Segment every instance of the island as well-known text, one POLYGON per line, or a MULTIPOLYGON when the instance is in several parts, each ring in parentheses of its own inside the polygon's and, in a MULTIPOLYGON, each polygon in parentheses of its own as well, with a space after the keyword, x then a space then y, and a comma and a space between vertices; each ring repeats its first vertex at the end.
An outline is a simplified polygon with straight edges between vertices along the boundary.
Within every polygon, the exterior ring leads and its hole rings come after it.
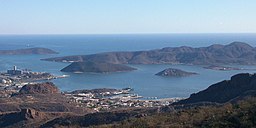
POLYGON ((224 66, 210 65, 211 66, 204 67, 202 68, 214 70, 225 71, 238 70, 243 70, 243 68, 229 67, 224 66))
POLYGON ((186 46, 176 47, 168 47, 160 49, 150 50, 146 51, 116 52, 112 52, 100 53, 88 55, 79 55, 59 57, 42 59, 46 61, 63 62, 89 62, 87 61, 101 63, 124 64, 181 64, 204 65, 227 65, 231 64, 252 65, 256 65, 256 48, 249 45, 249 44, 241 42, 234 42, 226 45, 216 44, 206 47, 201 47, 195 48, 186 46))
POLYGON ((69 65, 61 70, 61 71, 66 72, 70 72, 77 73, 84 72, 101 73, 119 72, 132 71, 137 69, 124 65, 120 64, 103 63, 89 62, 88 62, 74 62, 69 65))
POLYGON ((24 49, 8 50, 0 50, 0 55, 19 55, 34 54, 58 54, 58 52, 56 52, 50 49, 46 48, 43 48, 38 47, 34 48, 28 48, 24 49))
POLYGON ((162 76, 171 77, 184 77, 198 74, 193 72, 188 72, 178 69, 170 68, 168 68, 154 75, 162 76))

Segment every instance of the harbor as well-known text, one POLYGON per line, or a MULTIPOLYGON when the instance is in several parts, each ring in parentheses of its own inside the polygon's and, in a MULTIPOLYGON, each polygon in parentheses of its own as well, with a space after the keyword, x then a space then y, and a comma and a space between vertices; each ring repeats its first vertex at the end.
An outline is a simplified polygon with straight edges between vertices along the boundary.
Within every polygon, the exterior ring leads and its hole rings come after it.
POLYGON ((83 90, 79 90, 71 92, 64 92, 64 95, 68 97, 72 102, 78 103, 81 107, 85 107, 90 108, 96 111, 106 111, 119 108, 139 108, 158 107, 170 105, 171 103, 176 102, 182 99, 183 98, 177 98, 157 99, 143 99, 143 97, 137 94, 134 94, 132 88, 116 89, 111 89, 103 88, 101 89, 83 90))

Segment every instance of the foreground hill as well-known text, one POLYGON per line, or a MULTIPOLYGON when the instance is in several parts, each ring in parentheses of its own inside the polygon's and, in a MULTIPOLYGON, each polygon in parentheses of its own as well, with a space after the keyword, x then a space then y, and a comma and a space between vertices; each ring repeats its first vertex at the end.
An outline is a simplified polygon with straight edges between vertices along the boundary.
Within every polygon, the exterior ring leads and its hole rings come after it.
POLYGON ((171 105, 162 107, 127 109, 117 109, 110 111, 94 112, 87 108, 73 102, 62 95, 52 83, 37 84, 24 86, 18 93, 18 94, 8 98, 0 98, 0 127, 40 127, 44 128, 61 127, 75 128, 80 127, 111 127, 115 128, 117 127, 128 128, 132 127, 136 128, 147 127, 247 127, 254 127, 256 124, 256 93, 255 88, 256 74, 239 74, 232 77, 231 80, 225 81, 212 85, 207 89, 191 96, 190 98, 171 105))
POLYGON ((187 99, 181 101, 176 104, 187 104, 201 102, 211 102, 224 103, 234 99, 240 96, 246 95, 248 93, 256 92, 256 74, 253 74, 245 73, 243 74, 238 74, 231 77, 231 80, 225 80, 223 81, 212 85, 206 89, 197 93, 193 94, 187 99))
POLYGON ((96 128, 157 128, 214 128, 254 128, 256 125, 256 97, 255 96, 251 97, 248 97, 242 100, 232 104, 228 103, 218 106, 200 106, 184 109, 168 112, 153 113, 147 116, 138 118, 130 118, 122 121, 114 122, 108 124, 104 124, 93 126, 96 128))
POLYGON ((66 72, 86 72, 103 73, 116 72, 120 72, 136 70, 137 69, 128 66, 119 64, 103 63, 87 62, 74 62, 72 63, 68 66, 62 69, 61 71, 66 72))
POLYGON ((16 55, 31 54, 56 54, 58 53, 50 49, 44 48, 26 48, 28 49, 24 49, 8 50, 0 50, 0 55, 16 55))
POLYGON ((52 83, 51 82, 47 82, 45 83, 29 84, 25 85, 20 89, 18 93, 19 95, 26 94, 51 94, 60 93, 59 89, 52 83))
POLYGON ((211 86, 207 89, 197 94, 194 94, 189 98, 185 100, 181 101, 177 104, 159 108, 144 109, 130 110, 119 111, 105 112, 89 114, 82 116, 70 116, 63 118, 57 118, 42 125, 42 127, 85 127, 91 127, 114 128, 119 127, 126 128, 135 127, 133 128, 150 127, 252 127, 256 125, 256 92, 255 90, 256 74, 239 74, 232 77, 231 80, 218 83, 211 86), (218 102, 216 103, 210 103, 212 102, 218 102))
POLYGON ((34 127, 38 127, 44 122, 54 119, 58 117, 63 117, 66 115, 76 115, 89 113, 94 111, 84 107, 78 106, 78 104, 74 102, 59 92, 59 90, 53 83, 47 82, 46 83, 30 84, 23 86, 20 91, 10 97, 0 97, 0 128, 6 127, 11 128, 29 127, 27 128, 34 127))
POLYGON ((206 47, 193 48, 185 46, 179 47, 168 47, 160 49, 145 51, 123 52, 111 52, 88 55, 69 56, 53 58, 42 59, 47 61, 68 62, 98 62, 103 63, 124 64, 162 64, 166 63, 177 64, 177 63, 202 65, 223 64, 235 64, 256 65, 256 48, 253 47, 245 43, 239 42, 234 42, 227 45, 223 45, 217 44, 206 47))
POLYGON ((68 116, 64 118, 57 118, 46 123, 40 126, 43 127, 56 128, 60 127, 65 128, 90 127, 95 128, 139 128, 158 127, 162 128, 171 127, 188 127, 190 128, 195 127, 199 128, 204 127, 213 127, 246 128, 255 127, 256 123, 256 96, 255 94, 243 98, 236 102, 231 103, 227 103, 220 105, 211 105, 203 106, 199 105, 195 106, 191 106, 187 105, 183 106, 170 106, 157 109, 142 109, 111 112, 105 112, 99 113, 89 114, 82 116, 68 116))

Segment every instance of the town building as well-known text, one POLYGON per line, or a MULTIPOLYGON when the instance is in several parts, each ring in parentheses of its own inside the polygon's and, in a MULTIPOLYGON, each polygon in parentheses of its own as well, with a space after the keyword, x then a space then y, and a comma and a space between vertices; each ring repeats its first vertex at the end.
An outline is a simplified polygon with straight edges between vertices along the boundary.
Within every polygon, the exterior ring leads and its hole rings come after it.
POLYGON ((20 70, 18 70, 16 66, 15 67, 14 65, 12 70, 7 70, 7 74, 12 75, 20 75, 24 73, 20 70))

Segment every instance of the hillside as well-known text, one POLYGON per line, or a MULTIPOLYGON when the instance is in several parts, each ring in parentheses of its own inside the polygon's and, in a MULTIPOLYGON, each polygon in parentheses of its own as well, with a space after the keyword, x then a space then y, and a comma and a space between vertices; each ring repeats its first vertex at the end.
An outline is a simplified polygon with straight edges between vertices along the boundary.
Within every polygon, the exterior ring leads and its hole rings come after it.
POLYGON ((27 127, 31 126, 44 127, 67 127, 71 128, 80 127, 98 127, 109 128, 121 127, 125 128, 134 127, 196 127, 252 127, 256 125, 256 108, 255 110, 256 102, 256 91, 255 86, 256 78, 256 74, 249 74, 245 73, 243 74, 239 74, 232 76, 231 80, 226 80, 210 86, 209 88, 198 93, 192 94, 190 98, 186 99, 175 104, 161 107, 125 109, 117 109, 109 111, 95 112, 91 113, 89 109, 78 105, 69 100, 60 93, 43 93, 45 89, 56 90, 51 87, 49 88, 48 83, 40 84, 44 89, 37 88, 29 88, 24 91, 30 93, 22 93, 19 95, 15 95, 9 98, 0 98, 0 125, 10 127, 20 127, 22 126, 27 127), (212 102, 218 102, 216 103, 210 103, 212 102))
POLYGON ((221 45, 217 44, 206 47, 193 48, 185 46, 179 47, 168 47, 160 49, 145 51, 123 52, 111 52, 86 55, 69 56, 53 58, 43 59, 47 61, 66 62, 89 62, 87 61, 94 62, 106 63, 121 64, 162 64, 166 63, 177 64, 181 63, 184 64, 207 65, 229 64, 233 64, 256 65, 256 48, 253 47, 245 43, 239 42, 234 42, 227 45, 221 45))
POLYGON ((49 94, 60 93, 59 89, 51 82, 47 82, 45 83, 29 84, 23 86, 18 93, 19 95, 22 94, 49 94))
POLYGON ((171 112, 166 112, 154 113, 150 115, 144 117, 138 118, 130 118, 122 121, 114 122, 107 124, 96 125, 92 128, 148 128, 153 128, 157 127, 162 128, 184 128, 182 127, 189 128, 251 128, 256 126, 256 96, 252 97, 249 97, 236 103, 232 104, 228 103, 220 106, 201 106, 185 109, 175 111, 171 112))
POLYGON ((23 49, 9 50, 0 50, 0 55, 17 55, 32 54, 56 54, 58 53, 50 49, 44 48, 25 48, 27 49, 23 49))
POLYGON ((256 103, 256 85, 256 74, 236 74, 238 75, 232 76, 231 80, 224 81, 210 86, 209 88, 196 94, 192 94, 190 98, 184 100, 166 107, 146 109, 129 110, 110 112, 106 112, 90 114, 82 116, 71 116, 64 118, 58 118, 48 122, 41 126, 44 127, 91 127, 114 128, 119 127, 126 128, 135 127, 133 128, 148 127, 252 127, 256 125, 256 111, 255 107, 256 103), (224 104, 208 103, 213 102, 223 103, 224 104), (68 120, 69 124, 66 123, 68 120))
POLYGON ((193 94, 187 99, 181 101, 175 104, 188 104, 200 102, 211 102, 224 103, 236 98, 240 96, 246 95, 248 93, 256 92, 256 74, 253 74, 245 73, 243 74, 238 74, 231 77, 231 80, 225 80, 223 81, 212 85, 206 89, 197 93, 193 94))
MULTIPOLYGON (((91 109, 80 106, 76 103, 66 96, 60 93, 58 88, 53 83, 45 82, 47 83, 30 84, 24 85, 19 92, 12 92, 17 94, 14 94, 10 97, 0 97, 0 127, 16 128, 25 127, 39 127, 43 123, 61 116, 62 118, 66 115, 74 115, 83 114, 95 112, 91 109)), ((5 90, 0 90, 1 92, 5 90)))
POLYGON ((219 105, 210 105, 204 106, 200 105, 194 106, 169 106, 160 108, 146 109, 127 110, 123 111, 107 112, 89 114, 82 116, 69 116, 65 118, 57 118, 46 123, 40 126, 43 127, 51 127, 56 128, 60 127, 67 128, 86 127, 99 128, 138 128, 159 127, 163 128, 168 127, 194 127, 198 128, 205 127, 228 127, 232 128, 234 127, 238 128, 242 127, 245 128, 254 127, 256 124, 256 96, 255 94, 243 98, 236 102, 231 103, 227 103, 219 105))
POLYGON ((74 62, 72 63, 68 66, 62 69, 61 71, 66 72, 86 72, 103 73, 116 72, 120 72, 136 70, 137 69, 128 66, 119 64, 103 63, 87 62, 74 62))

